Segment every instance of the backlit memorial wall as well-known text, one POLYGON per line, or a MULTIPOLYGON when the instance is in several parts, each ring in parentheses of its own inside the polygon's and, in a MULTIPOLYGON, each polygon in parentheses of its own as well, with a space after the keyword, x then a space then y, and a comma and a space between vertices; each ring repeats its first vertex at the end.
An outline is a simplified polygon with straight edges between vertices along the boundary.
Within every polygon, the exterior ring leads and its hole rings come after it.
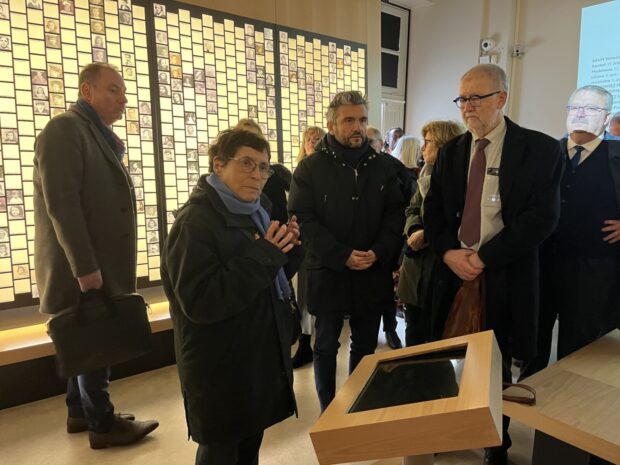
POLYGON ((159 282, 160 247, 174 219, 173 212, 186 201, 200 175, 208 171, 208 146, 220 131, 236 124, 240 118, 256 119, 272 147, 272 162, 278 161, 292 170, 303 132, 308 125, 326 127, 325 112, 331 98, 340 90, 366 90, 365 46, 179 3, 117 0, 0 0, 0 308, 34 304, 38 294, 33 266, 34 225, 32 176, 35 138, 51 118, 66 110, 77 98, 79 70, 87 64, 98 60, 116 65, 125 79, 128 100, 124 118, 112 128, 127 145, 126 165, 136 188, 138 226, 138 286, 149 286, 159 282))

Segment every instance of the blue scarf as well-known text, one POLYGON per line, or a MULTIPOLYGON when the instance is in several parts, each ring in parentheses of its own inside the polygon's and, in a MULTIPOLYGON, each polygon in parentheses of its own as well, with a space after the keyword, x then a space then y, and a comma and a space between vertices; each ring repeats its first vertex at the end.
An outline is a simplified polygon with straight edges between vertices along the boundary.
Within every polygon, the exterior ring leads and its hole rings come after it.
MULTIPOLYGON (((229 212, 234 214, 249 215, 263 237, 270 224, 270 219, 268 214, 264 208, 260 205, 260 198, 253 202, 248 202, 240 200, 230 188, 215 174, 211 174, 206 178, 209 185, 213 187, 229 212)), ((276 289, 280 300, 289 299, 291 292, 288 281, 282 267, 279 267, 275 281, 276 289)))
POLYGON ((90 104, 80 97, 74 105, 81 110, 97 127, 115 154, 120 163, 125 155, 125 145, 117 135, 108 127, 104 124, 98 114, 90 104))

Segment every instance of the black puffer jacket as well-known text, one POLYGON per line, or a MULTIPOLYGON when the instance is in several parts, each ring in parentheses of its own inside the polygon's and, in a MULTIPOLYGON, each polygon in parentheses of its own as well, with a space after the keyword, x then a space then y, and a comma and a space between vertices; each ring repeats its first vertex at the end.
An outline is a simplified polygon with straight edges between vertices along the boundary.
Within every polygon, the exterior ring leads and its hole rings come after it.
POLYGON ((161 270, 163 285, 169 301, 174 328, 175 348, 189 431, 194 441, 202 444, 239 440, 255 434, 293 414, 296 409, 292 384, 292 369, 290 361, 290 311, 288 305, 277 298, 274 281, 278 268, 284 266, 289 278, 302 260, 297 246, 286 255, 265 239, 255 240, 254 236, 258 231, 249 216, 231 214, 225 207, 216 191, 208 184, 203 175, 185 207, 181 208, 164 247, 161 270))
POLYGON ((369 308, 376 309, 393 301, 392 273, 401 248, 404 219, 403 201, 395 171, 390 162, 369 148, 361 158, 355 170, 345 162, 341 153, 329 146, 326 135, 316 148, 317 152, 303 160, 294 172, 289 199, 289 215, 296 214, 301 226, 302 238, 307 250, 306 262, 308 271, 308 299, 312 313, 339 311, 351 307, 352 302, 361 300, 369 308), (345 264, 353 249, 374 251, 379 260, 369 269, 364 271, 350 271, 345 264))

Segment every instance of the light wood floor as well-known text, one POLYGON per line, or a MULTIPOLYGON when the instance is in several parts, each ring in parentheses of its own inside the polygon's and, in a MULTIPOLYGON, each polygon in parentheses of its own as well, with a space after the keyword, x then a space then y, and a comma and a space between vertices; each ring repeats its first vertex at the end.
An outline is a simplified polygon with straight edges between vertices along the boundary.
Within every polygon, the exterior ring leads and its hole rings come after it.
MULTIPOLYGON (((30 404, 0 411, 0 464, 10 465, 193 465, 196 446, 193 442, 188 441, 176 367, 172 366, 113 382, 111 386, 111 395, 117 411, 134 413, 139 419, 157 418, 161 426, 142 442, 133 446, 93 451, 89 447, 86 433, 68 435, 65 431, 66 411, 63 395, 30 404)), ((295 388, 299 409, 299 418, 291 418, 269 429, 266 433, 260 456, 260 465, 317 465, 308 433, 310 427, 319 416, 319 407, 314 386, 313 368, 309 365, 295 371, 295 388)), ((514 445, 509 452, 512 465, 526 465, 530 463, 533 431, 514 422, 510 430, 514 445)), ((477 465, 482 463, 482 452, 477 450, 437 455, 436 465, 477 465)), ((348 357, 348 328, 345 324, 338 360, 338 386, 346 379, 348 357)), ((364 462, 368 465, 397 465, 403 463, 401 458, 364 462)), ((404 341, 404 322, 399 319, 398 331, 404 341)), ((388 350, 381 331, 379 350, 388 350)))

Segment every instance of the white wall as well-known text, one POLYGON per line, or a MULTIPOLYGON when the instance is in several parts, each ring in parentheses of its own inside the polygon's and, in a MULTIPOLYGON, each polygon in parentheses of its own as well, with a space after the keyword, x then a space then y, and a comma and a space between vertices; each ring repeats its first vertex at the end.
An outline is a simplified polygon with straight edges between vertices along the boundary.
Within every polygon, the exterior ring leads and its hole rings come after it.
POLYGON ((478 62, 480 39, 490 37, 494 39, 500 52, 497 56, 498 62, 511 77, 510 103, 505 113, 520 124, 558 137, 565 133, 565 107, 567 98, 576 86, 581 8, 603 2, 595 0, 435 0, 433 4, 412 9, 406 116, 406 132, 418 136, 420 127, 430 119, 444 118, 460 120, 460 113, 451 101, 457 96, 459 77, 470 67, 478 62), (525 54, 519 58, 511 57, 515 40, 524 46, 525 54))

